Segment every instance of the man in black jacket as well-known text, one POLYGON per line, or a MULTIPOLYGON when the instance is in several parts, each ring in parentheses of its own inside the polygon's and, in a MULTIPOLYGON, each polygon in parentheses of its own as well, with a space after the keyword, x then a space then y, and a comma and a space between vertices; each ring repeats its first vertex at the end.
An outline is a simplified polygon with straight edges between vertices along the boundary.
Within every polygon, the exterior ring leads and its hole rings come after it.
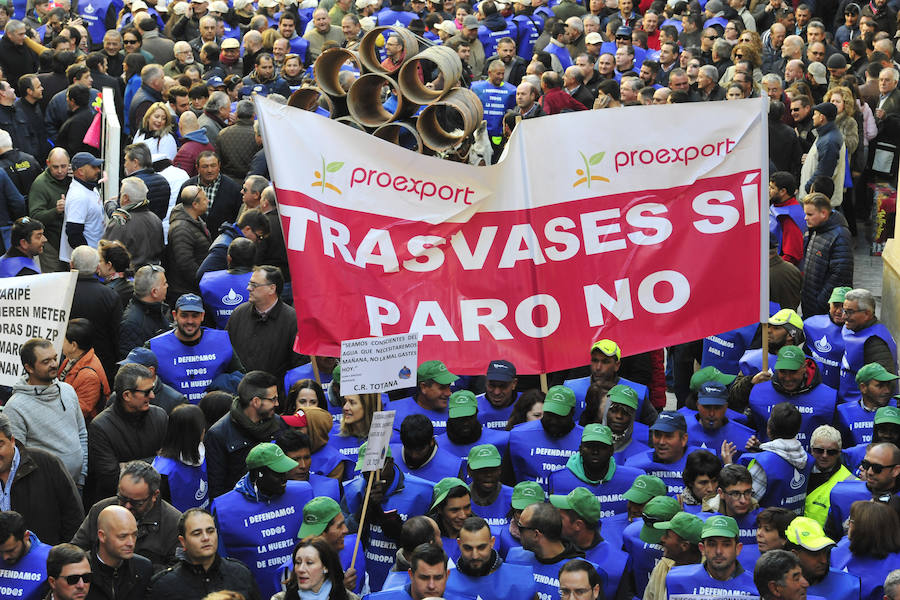
POLYGON ((138 532, 137 523, 131 512, 124 507, 112 505, 102 509, 97 520, 97 532, 98 542, 96 550, 89 555, 93 577, 92 584, 86 600, 114 600, 118 598, 127 598, 131 600, 143 600, 147 595, 154 567, 147 558, 135 553, 135 548, 138 532))
POLYGON ((191 508, 182 515, 178 523, 178 539, 184 552, 179 563, 154 577, 149 597, 170 600, 191 600, 204 597, 216 591, 227 590, 240 593, 248 600, 259 600, 260 596, 257 584, 248 568, 241 562, 233 559, 221 557, 218 553, 218 535, 214 519, 207 510, 199 508, 191 508))
POLYGON ((147 185, 147 195, 150 211, 161 220, 166 218, 171 193, 169 184, 165 178, 153 170, 152 154, 147 145, 143 143, 129 144, 125 149, 123 166, 126 175, 136 177, 142 180, 147 185))
POLYGON ((59 129, 56 140, 57 146, 65 148, 71 157, 80 152, 87 152, 95 156, 99 156, 99 149, 84 143, 84 138, 93 122, 96 111, 90 106, 91 96, 89 88, 82 84, 73 84, 67 89, 66 98, 69 112, 68 117, 59 129))
POLYGON ((487 65, 489 65, 495 60, 501 60, 505 67, 504 81, 506 81, 514 86, 518 86, 526 72, 527 64, 525 60, 516 54, 516 42, 510 37, 504 37, 497 42, 496 53, 485 61, 485 68, 484 75, 487 76, 487 65))
POLYGON ((72 270, 79 271, 72 302, 70 318, 87 318, 94 327, 94 349, 106 372, 112 377, 116 371, 115 364, 118 358, 118 340, 122 309, 120 297, 113 289, 101 283, 96 276, 99 258, 96 250, 86 245, 75 248, 72 252, 71 260, 72 270))
POLYGON ((70 539, 84 515, 79 493, 72 478, 59 458, 41 449, 27 449, 15 440, 7 416, 0 413, 0 489, 10 494, 10 509, 19 513, 24 517, 30 531, 46 544, 57 544, 70 539), (11 481, 12 464, 18 457, 18 465, 11 481))
POLYGON ((185 181, 179 194, 188 186, 197 185, 205 192, 209 205, 208 213, 204 220, 210 232, 217 232, 223 221, 234 222, 241 207, 242 200, 240 187, 230 178, 221 174, 221 161, 214 151, 204 151, 199 154, 197 160, 198 175, 185 181))
POLYGON ((801 304, 803 316, 807 317, 818 314, 828 314, 830 308, 828 300, 835 287, 852 286, 853 274, 853 250, 849 232, 836 221, 829 198, 822 193, 814 193, 807 196, 803 203, 808 229, 804 236, 803 281, 801 291, 801 304))
POLYGON ((39 63, 37 55, 25 44, 26 32, 25 24, 17 20, 10 20, 6 25, 4 35, 0 40, 0 66, 7 81, 16 82, 24 74, 38 72, 39 63))
POLYGON ((11 137, 13 146, 21 149, 32 154, 29 150, 33 151, 37 146, 37 138, 25 112, 16 104, 16 93, 11 83, 5 81, 0 83, 0 129, 5 130, 11 137))
POLYGON ((141 347, 151 338, 171 328, 171 316, 169 307, 165 302, 168 285, 164 268, 157 265, 144 265, 135 272, 134 283, 134 295, 124 310, 121 321, 118 354, 119 358, 123 358, 135 348, 141 347))

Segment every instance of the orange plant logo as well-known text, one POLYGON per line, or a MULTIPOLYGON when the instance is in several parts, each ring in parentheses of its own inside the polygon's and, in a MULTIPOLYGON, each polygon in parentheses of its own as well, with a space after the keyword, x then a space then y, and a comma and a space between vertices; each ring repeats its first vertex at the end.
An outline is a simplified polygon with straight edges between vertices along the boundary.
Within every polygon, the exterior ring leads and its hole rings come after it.
POLYGON ((585 183, 590 189, 592 181, 610 182, 608 178, 598 175, 591 175, 591 167, 599 164, 605 156, 605 152, 599 152, 594 154, 589 158, 579 151, 579 153, 584 163, 584 169, 576 169, 576 174, 580 177, 573 184, 573 188, 585 183))
POLYGON ((340 195, 342 193, 341 189, 325 180, 328 173, 336 173, 344 166, 344 162, 331 162, 326 164, 324 157, 322 155, 322 171, 316 170, 313 173, 317 180, 310 185, 313 187, 320 187, 324 195, 326 189, 330 189, 340 195))

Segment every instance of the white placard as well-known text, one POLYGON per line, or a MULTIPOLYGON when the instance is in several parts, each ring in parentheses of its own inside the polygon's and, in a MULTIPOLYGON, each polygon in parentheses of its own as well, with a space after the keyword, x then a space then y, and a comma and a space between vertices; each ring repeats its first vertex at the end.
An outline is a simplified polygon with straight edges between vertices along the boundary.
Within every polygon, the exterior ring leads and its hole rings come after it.
POLYGON ((362 472, 374 471, 381 469, 384 465, 388 447, 392 433, 392 428, 395 415, 395 411, 391 410, 389 411, 379 411, 374 413, 366 446, 366 450, 363 460, 362 472))
POLYGON ((75 271, 0 279, 0 385, 11 386, 18 382, 24 371, 19 354, 21 346, 30 339, 37 337, 50 340, 56 352, 60 353, 67 326, 77 275, 75 271))
POLYGON ((414 387, 416 382, 416 370, 418 362, 418 333, 409 333, 390 336, 341 341, 341 368, 340 385, 342 394, 378 393, 398 389, 414 387))

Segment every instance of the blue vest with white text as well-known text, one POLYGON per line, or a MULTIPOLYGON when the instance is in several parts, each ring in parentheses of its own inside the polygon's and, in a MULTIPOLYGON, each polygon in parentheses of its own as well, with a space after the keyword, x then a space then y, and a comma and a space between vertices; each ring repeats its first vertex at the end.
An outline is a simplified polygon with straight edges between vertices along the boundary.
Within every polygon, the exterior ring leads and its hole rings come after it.
POLYGON ((206 464, 205 460, 198 466, 188 465, 178 460, 156 456, 152 464, 160 474, 166 475, 171 497, 170 503, 182 513, 190 508, 207 508, 210 502, 207 479, 206 464))
POLYGON ((871 336, 877 336, 887 343, 896 362, 897 350, 895 341, 886 327, 880 323, 876 323, 858 332, 853 332, 845 326, 842 330, 842 338, 844 342, 844 354, 841 361, 840 374, 840 384, 838 396, 839 400, 845 402, 860 399, 860 393, 855 378, 857 372, 864 364, 864 343, 871 336))
POLYGON ((252 274, 252 270, 245 273, 230 273, 226 270, 205 272, 200 281, 199 285, 203 301, 214 318, 217 329, 224 329, 233 311, 240 305, 249 300, 248 283, 252 274))
POLYGON ((719 581, 711 577, 702 564, 675 566, 669 571, 665 581, 669 600, 687 600, 707 596, 717 598, 739 596, 750 596, 758 598, 759 594, 753 580, 753 574, 745 569, 728 581, 719 581))
POLYGON ((483 25, 478 26, 478 37, 481 42, 484 49, 485 57, 488 58, 496 54, 496 48, 499 40, 505 37, 509 37, 515 40, 519 37, 515 22, 511 23, 507 20, 507 26, 501 30, 495 31, 483 25))
POLYGON ((748 466, 752 461, 758 463, 765 473, 767 482, 766 491, 762 498, 758 499, 759 505, 765 507, 779 506, 800 515, 804 513, 808 478, 815 460, 808 456, 806 464, 802 470, 797 469, 781 457, 773 452, 766 451, 758 453, 746 453, 739 459, 738 463, 748 466))
MULTIPOLYGON (((746 426, 750 426, 748 418, 744 413, 738 412, 726 407, 726 411, 725 415, 730 422, 734 422, 746 426)), ((690 408, 686 406, 679 409, 677 412, 682 413, 688 423, 698 415, 698 411, 690 409, 690 408)))
POLYGON ((754 434, 753 430, 741 424, 729 421, 716 430, 709 430, 704 428, 696 416, 692 416, 687 419, 688 428, 687 432, 690 445, 707 450, 718 456, 720 452, 722 443, 726 440, 735 444, 737 456, 744 450, 746 443, 754 434))
POLYGON ((408 416, 412 414, 422 414, 429 418, 432 423, 434 436, 438 436, 446 431, 446 422, 448 415, 446 409, 442 411, 436 411, 424 408, 417 404, 414 398, 408 397, 391 402, 390 409, 395 411, 395 416, 393 424, 393 428, 394 432, 391 439, 391 443, 400 443, 399 433, 403 420, 408 416))
POLYGON ((405 473, 410 474, 434 484, 446 477, 458 477, 460 473, 461 459, 443 450, 438 446, 436 452, 427 463, 415 469, 410 468, 405 462, 402 451, 402 444, 390 444, 395 465, 405 473))
POLYGON ((194 345, 187 345, 176 338, 173 331, 166 332, 151 339, 149 343, 158 360, 157 374, 164 382, 182 394, 193 404, 197 404, 214 378, 223 372, 232 359, 233 353, 231 343, 227 332, 204 327, 201 339, 194 345))
POLYGON ((123 3, 118 0, 80 0, 77 4, 78 13, 81 17, 91 39, 96 43, 102 40, 106 32, 106 16, 111 8, 116 15, 123 7, 123 3))
POLYGON ((46 562, 51 546, 40 541, 35 534, 29 532, 30 550, 17 562, 11 564, 0 558, 0 597, 7 598, 19 598, 25 600, 40 600, 47 591, 46 581, 47 577, 46 562))
POLYGON ((643 471, 647 474, 659 477, 667 486, 667 495, 674 496, 682 492, 684 488, 684 483, 682 475, 690 448, 689 446, 685 451, 684 455, 677 461, 673 463, 660 463, 654 460, 654 450, 633 456, 626 461, 626 466, 632 467, 643 471))
POLYGON ((457 569, 451 569, 446 588, 447 594, 468 600, 475 600, 479 597, 484 600, 532 599, 535 593, 535 586, 533 572, 530 566, 507 563, 502 563, 498 569, 487 575, 480 577, 475 577, 463 574, 457 569))
MULTIPOLYGON (((563 559, 553 564, 545 564, 537 560, 532 552, 519 547, 510 550, 506 559, 508 563, 531 566, 535 588, 539 600, 557 600, 559 596, 559 586, 558 573, 561 566, 571 559, 563 559)), ((601 577, 604 589, 609 576, 596 565, 594 565, 601 577)))
POLYGON ((511 462, 517 481, 530 480, 538 482, 547 491, 550 473, 563 469, 571 454, 577 453, 580 445, 583 428, 577 425, 567 434, 561 438, 552 438, 545 433, 541 421, 533 421, 517 425, 510 433, 510 441, 509 445, 511 462))
POLYGON ((602 511, 601 517, 604 518, 627 513, 627 502, 624 498, 624 493, 628 491, 637 476, 644 474, 643 470, 623 465, 617 465, 615 459, 611 457, 610 468, 613 473, 608 472, 605 480, 595 484, 584 481, 577 476, 568 467, 551 474, 549 480, 549 494, 565 495, 577 487, 585 487, 600 499, 602 511))
POLYGON ((483 106, 484 119, 487 124, 487 132, 492 136, 502 136, 503 128, 502 120, 506 112, 515 106, 515 100, 516 88, 507 82, 503 82, 498 86, 493 85, 490 81, 485 80, 472 83, 471 89, 478 97, 483 106))
POLYGON ((623 548, 626 553, 631 556, 633 562, 632 566, 634 574, 634 579, 638 598, 642 598, 649 581, 650 574, 663 555, 663 549, 661 545, 647 543, 640 539, 639 534, 644 522, 639 518, 625 527, 622 536, 623 548))
POLYGON ((496 430, 505 430, 510 415, 513 409, 515 402, 521 394, 516 392, 516 397, 510 405, 505 407, 499 408, 494 407, 486 397, 482 394, 476 396, 478 412, 478 419, 485 428, 496 430))
POLYGON ((484 506, 476 504, 473 498, 471 505, 471 509, 474 515, 482 517, 491 527, 496 529, 505 528, 509 523, 508 515, 511 509, 511 503, 513 488, 505 485, 501 485, 501 490, 496 499, 491 504, 484 506))
POLYGON ((737 374, 739 370, 739 361, 748 347, 752 343, 758 324, 752 324, 747 326, 704 338, 702 356, 702 367, 712 366, 727 374, 737 374))
POLYGON ((842 434, 843 446, 847 448, 861 444, 867 444, 872 441, 873 435, 875 411, 869 411, 861 406, 862 399, 857 401, 840 404, 836 407, 835 425, 842 434))
POLYGON ((806 339, 805 350, 818 364, 823 383, 835 389, 839 388, 840 374, 840 362, 844 352, 844 344, 841 332, 842 328, 832 322, 828 314, 811 316, 804 321, 804 332, 806 339))
POLYGON ((821 425, 830 425, 834 420, 834 412, 836 400, 836 391, 821 383, 805 393, 789 396, 781 394, 774 389, 770 380, 753 386, 749 399, 749 404, 757 429, 757 436, 763 441, 767 441, 766 426, 773 407, 782 402, 788 402, 795 406, 801 414, 801 427, 797 437, 804 447, 808 447, 809 438, 814 430, 821 425))
POLYGON ((543 23, 540 19, 533 16, 522 15, 518 15, 511 18, 516 24, 518 33, 517 48, 517 54, 526 60, 530 60, 533 54, 535 44, 540 35, 543 28, 543 23))

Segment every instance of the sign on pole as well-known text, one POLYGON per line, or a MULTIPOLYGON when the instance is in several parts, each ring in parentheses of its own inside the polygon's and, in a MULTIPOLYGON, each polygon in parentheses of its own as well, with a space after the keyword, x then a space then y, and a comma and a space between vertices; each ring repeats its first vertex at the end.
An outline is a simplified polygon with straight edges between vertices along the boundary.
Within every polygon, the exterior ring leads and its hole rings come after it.
POLYGON ((388 446, 392 433, 392 428, 395 415, 395 411, 391 410, 389 411, 379 411, 374 413, 363 461, 362 472, 366 472, 380 470, 384 465, 388 446))
POLYGON ((375 338, 366 338, 341 341, 341 393, 378 393, 411 387, 415 382, 414 376, 418 362, 418 333, 408 333, 375 338))
POLYGON ((77 277, 77 272, 62 272, 0 279, 0 385, 11 386, 18 382, 24 372, 19 353, 22 345, 30 339, 37 337, 50 340, 56 352, 60 354, 67 325, 77 277))

